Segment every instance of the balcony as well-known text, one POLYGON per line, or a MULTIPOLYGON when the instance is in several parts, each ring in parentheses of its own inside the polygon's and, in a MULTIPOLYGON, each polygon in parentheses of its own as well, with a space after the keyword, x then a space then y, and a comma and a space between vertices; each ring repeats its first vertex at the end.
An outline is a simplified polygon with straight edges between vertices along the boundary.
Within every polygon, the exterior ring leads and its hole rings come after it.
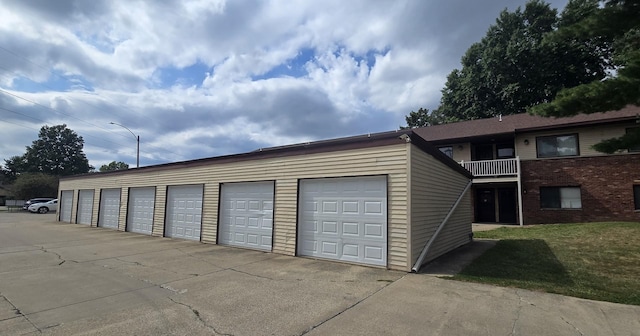
POLYGON ((467 162, 463 161, 459 162, 463 167, 472 173, 476 178, 481 177, 518 176, 519 160, 518 156, 517 158, 492 160, 472 161, 467 162))

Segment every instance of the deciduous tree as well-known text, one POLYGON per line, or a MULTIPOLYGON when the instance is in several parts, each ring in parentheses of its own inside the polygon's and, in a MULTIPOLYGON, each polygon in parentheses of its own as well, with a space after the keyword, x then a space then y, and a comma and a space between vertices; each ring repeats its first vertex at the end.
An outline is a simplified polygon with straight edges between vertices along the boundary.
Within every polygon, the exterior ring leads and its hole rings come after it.
MULTIPOLYGON (((572 116, 581 113, 591 113, 618 110, 628 105, 640 105, 640 2, 636 0, 609 0, 602 1, 602 5, 594 10, 576 18, 569 24, 548 36, 547 40, 552 43, 567 40, 578 41, 588 47, 587 41, 601 41, 601 45, 608 47, 611 53, 609 59, 611 71, 604 80, 594 80, 584 84, 564 89, 550 102, 531 107, 530 112, 543 116, 552 117, 572 116)), ((607 140, 594 146, 595 150, 610 153, 638 146, 640 139, 636 132, 631 132, 624 136, 607 140)))
POLYGON ((430 112, 429 113, 429 109, 420 108, 417 112, 411 111, 409 115, 405 116, 405 120, 407 124, 407 127, 402 126, 399 128, 404 129, 430 126, 442 124, 453 121, 455 120, 449 120, 444 116, 437 110, 430 112))
POLYGON ((571 0, 560 16, 545 2, 537 0, 527 2, 524 9, 519 8, 513 12, 502 11, 483 39, 469 48, 462 59, 462 68, 454 70, 448 76, 438 111, 447 118, 453 120, 467 120, 490 117, 500 114, 506 115, 525 112, 527 108, 553 100, 561 89, 599 80, 605 77, 610 51, 606 42, 596 37, 585 39, 576 37, 569 39, 550 39, 544 38, 558 28, 574 24, 584 16, 597 11, 598 2, 594 0, 571 0))
POLYGON ((26 147, 26 152, 23 156, 23 161, 22 172, 38 172, 56 176, 65 176, 90 172, 94 168, 89 163, 83 151, 84 139, 64 124, 53 126, 43 126, 40 130, 38 139, 33 141, 32 145, 26 147))
POLYGON ((16 198, 25 200, 37 197, 54 197, 57 195, 58 187, 58 178, 51 175, 40 173, 23 173, 18 176, 11 188, 16 198))
POLYGON ((123 162, 119 161, 120 162, 113 161, 108 164, 104 165, 102 165, 99 169, 100 172, 104 172, 118 170, 125 170, 129 169, 129 165, 123 162))

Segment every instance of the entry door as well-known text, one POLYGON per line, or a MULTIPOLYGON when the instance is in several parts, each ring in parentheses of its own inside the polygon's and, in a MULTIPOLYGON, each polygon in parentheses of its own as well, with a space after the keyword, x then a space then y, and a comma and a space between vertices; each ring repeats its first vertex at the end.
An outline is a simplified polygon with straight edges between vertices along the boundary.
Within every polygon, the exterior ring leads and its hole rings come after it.
POLYGON ((119 224, 120 206, 120 199, 121 189, 101 189, 101 196, 99 213, 98 226, 108 228, 114 229, 118 229, 119 224))
POLYGON ((218 237, 220 244, 254 248, 260 250, 271 251, 271 244, 273 229, 273 182, 253 182, 251 183, 226 183, 222 185, 220 215, 220 226, 218 237))
POLYGON ((79 198, 78 202, 77 217, 77 223, 80 224, 90 225, 91 223, 93 211, 94 190, 80 190, 78 198, 79 198))
POLYGON ((495 196, 494 189, 486 188, 477 188, 476 191, 476 222, 496 222, 495 207, 495 196))
POLYGON ((61 191, 61 199, 59 203, 60 213, 60 221, 71 223, 71 216, 73 199, 73 195, 74 191, 69 190, 67 191, 61 191))
POLYGON ((129 200, 127 220, 127 231, 150 235, 152 234, 155 199, 155 187, 150 187, 146 188, 130 188, 129 193, 129 200))
POLYGON ((492 143, 487 145, 475 145, 473 148, 472 159, 475 160, 479 161, 484 160, 493 160, 493 147, 492 143))
POLYGON ((189 185, 185 186, 169 186, 167 194, 166 217, 165 236, 170 237, 194 240, 200 240, 203 197, 203 185, 189 185))
POLYGON ((365 264, 386 266, 387 254, 387 181, 386 176, 375 176, 371 177, 335 178, 300 180, 299 201, 298 238, 297 250, 299 255, 309 256, 346 261, 365 264))
POLYGON ((517 212, 516 188, 499 188, 498 191, 499 220, 500 224, 501 223, 515 224, 517 222, 516 218, 517 212))

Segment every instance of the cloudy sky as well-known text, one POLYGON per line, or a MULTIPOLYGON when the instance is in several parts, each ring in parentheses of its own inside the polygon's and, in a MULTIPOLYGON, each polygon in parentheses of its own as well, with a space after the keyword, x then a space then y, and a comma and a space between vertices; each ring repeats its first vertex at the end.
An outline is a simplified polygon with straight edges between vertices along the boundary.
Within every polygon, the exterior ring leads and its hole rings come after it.
MULTIPOLYGON (((126 126, 141 139, 141 166, 251 151, 259 148, 397 129, 411 110, 437 107, 447 74, 459 65, 460 58, 471 44, 480 40, 502 9, 513 10, 525 4, 525 0, 321 0, 226 0, 139 0, 0 0, 0 159, 23 154, 43 125, 66 124, 85 139, 85 153, 94 167, 113 161, 124 161, 135 167, 135 137, 125 129, 109 123, 115 122, 126 126)), ((567 0, 553 0, 552 7, 562 9, 567 0)))

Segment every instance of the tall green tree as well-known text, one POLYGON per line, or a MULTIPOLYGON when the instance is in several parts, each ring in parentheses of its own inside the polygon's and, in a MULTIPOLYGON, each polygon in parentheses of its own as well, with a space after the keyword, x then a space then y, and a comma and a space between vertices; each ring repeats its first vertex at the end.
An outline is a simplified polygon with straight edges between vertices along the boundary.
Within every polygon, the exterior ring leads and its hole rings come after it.
POLYGON ((108 164, 104 165, 102 165, 99 169, 100 172, 104 172, 118 170, 125 170, 129 169, 129 165, 126 163, 119 161, 120 162, 113 161, 108 164))
MULTIPOLYGON (((591 113, 618 110, 628 105, 640 106, 640 1, 618 0, 601 1, 602 5, 594 10, 577 17, 568 24, 546 38, 551 43, 568 40, 582 42, 585 46, 590 41, 601 41, 600 45, 605 45, 611 53, 608 59, 612 70, 604 80, 594 80, 584 84, 564 89, 551 101, 531 108, 530 112, 543 116, 552 117, 572 116, 581 113, 591 113)), ((607 140, 595 145, 595 149, 602 152, 611 153, 623 149, 635 147, 640 143, 640 132, 630 132, 623 136, 607 140)))
POLYGON ((25 154, 21 156, 15 156, 5 161, 5 168, 10 176, 16 177, 23 173, 43 173, 55 176, 65 176, 90 172, 94 168, 89 163, 83 151, 84 139, 64 124, 53 126, 44 126, 40 129, 38 139, 33 141, 31 146, 27 146, 25 154))
POLYGON ((23 156, 14 156, 6 160, 2 168, 3 182, 9 183, 9 184, 14 182, 21 172, 26 171, 26 163, 23 156))
POLYGON ((453 122, 455 120, 449 120, 444 116, 437 110, 430 112, 429 109, 419 108, 419 111, 411 111, 409 115, 405 116, 405 119, 407 126, 400 126, 400 129, 406 129, 431 126, 442 124, 449 122, 453 122))
POLYGON ((18 176, 11 188, 14 194, 17 199, 28 199, 38 197, 56 197, 58 189, 58 185, 59 179, 54 176, 42 173, 23 173, 18 176))
POLYGON ((581 39, 577 38, 560 40, 544 38, 559 28, 573 24, 581 18, 597 10, 598 0, 571 0, 559 17, 557 11, 541 0, 528 1, 523 9, 519 8, 513 12, 502 11, 494 24, 489 28, 485 37, 479 42, 472 45, 462 58, 462 68, 453 70, 447 78, 438 112, 450 120, 467 120, 525 112, 527 108, 542 103, 551 101, 561 89, 599 80, 605 77, 609 55, 609 48, 605 43, 597 38, 581 39))

